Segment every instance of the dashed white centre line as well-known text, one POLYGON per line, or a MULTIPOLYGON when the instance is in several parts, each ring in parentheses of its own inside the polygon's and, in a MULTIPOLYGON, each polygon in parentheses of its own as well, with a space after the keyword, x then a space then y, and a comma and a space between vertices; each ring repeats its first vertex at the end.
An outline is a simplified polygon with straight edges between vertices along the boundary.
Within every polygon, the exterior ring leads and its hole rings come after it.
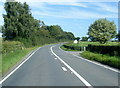
POLYGON ((67 71, 68 70, 64 67, 62 67, 63 71, 67 71))
POLYGON ((53 58, 56 60, 57 60, 57 58, 53 58))
MULTIPOLYGON (((53 45, 51 48, 50 46, 50 49, 53 54, 54 55, 58 58, 57 59, 61 61, 73 74, 80 80, 89 88, 93 88, 93 86, 88 82, 79 74, 71 67, 64 61, 57 55, 54 53, 52 47, 53 49, 53 45)), ((63 69, 63 68, 62 67, 62 69, 63 69)))

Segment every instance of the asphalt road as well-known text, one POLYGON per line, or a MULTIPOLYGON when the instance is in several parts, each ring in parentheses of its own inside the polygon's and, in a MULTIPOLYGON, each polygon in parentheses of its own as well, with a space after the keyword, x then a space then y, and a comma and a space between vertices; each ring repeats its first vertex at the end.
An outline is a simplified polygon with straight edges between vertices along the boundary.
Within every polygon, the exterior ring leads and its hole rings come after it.
MULTIPOLYGON (((113 71, 105 68, 101 66, 91 63, 83 59, 81 59, 63 51, 58 47, 62 44, 56 44, 54 45, 49 45, 42 47, 38 50, 19 68, 11 75, 5 80, 2 82, 2 86, 93 86, 118 86, 119 81, 118 80, 118 72, 113 71)), ((111 87, 113 88, 115 87, 111 87)))

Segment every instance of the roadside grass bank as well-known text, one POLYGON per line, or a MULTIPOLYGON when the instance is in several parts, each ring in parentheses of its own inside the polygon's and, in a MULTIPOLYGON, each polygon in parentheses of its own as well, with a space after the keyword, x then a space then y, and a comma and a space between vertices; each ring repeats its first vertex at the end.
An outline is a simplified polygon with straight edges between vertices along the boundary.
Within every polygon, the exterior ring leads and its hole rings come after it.
MULTIPOLYGON (((51 45, 49 44, 40 45, 36 46, 27 48, 23 45, 23 43, 16 41, 4 41, 2 45, 0 46, 3 46, 3 49, 1 50, 2 54, 1 52, 1 56, 0 60, 1 58, 0 63, 0 75, 3 76, 8 72, 10 72, 8 71, 21 61, 25 58, 26 58, 27 55, 30 55, 28 54, 35 50, 39 47, 41 47, 47 45, 51 45)), ((58 44, 56 43, 50 43, 53 44, 58 44)))
POLYGON ((97 61, 103 64, 108 65, 112 67, 116 68, 120 70, 120 57, 118 56, 112 56, 100 54, 87 51, 85 51, 79 55, 82 56, 82 57, 90 60, 97 61))
POLYGON ((5 54, 2 55, 2 75, 3 75, 11 69, 9 68, 11 68, 15 65, 20 61, 28 54, 33 50, 37 49, 39 47, 37 46, 38 47, 26 48, 22 50, 17 50, 14 52, 12 52, 5 54))
MULTIPOLYGON (((114 47, 118 46, 117 47, 120 46, 120 43, 118 42, 108 42, 104 44, 100 44, 99 42, 81 42, 81 41, 77 44, 75 44, 71 42, 72 43, 67 43, 62 45, 60 48, 66 51, 84 51, 84 52, 81 53, 80 56, 87 59, 99 62, 103 64, 108 65, 115 68, 120 69, 120 56, 118 55, 114 55, 116 54, 110 55, 109 53, 119 53, 119 50, 116 52, 117 51, 113 51, 116 50, 116 47, 115 50, 114 47), (106 51, 106 54, 101 54, 103 53, 95 52, 99 49, 91 49, 94 51, 92 52, 88 50, 88 46, 89 44, 93 46, 95 45, 95 46, 99 47, 100 46, 101 47, 99 51, 102 51, 105 46, 105 48, 106 50, 104 52, 106 51), (111 49, 111 46, 113 46, 113 48, 114 50, 109 50, 108 52, 108 48, 107 50, 106 47, 109 47, 111 49), (87 47, 85 51, 84 50, 81 50, 81 47, 83 49, 83 47, 87 47)), ((120 48, 117 48, 118 49, 120 48)))

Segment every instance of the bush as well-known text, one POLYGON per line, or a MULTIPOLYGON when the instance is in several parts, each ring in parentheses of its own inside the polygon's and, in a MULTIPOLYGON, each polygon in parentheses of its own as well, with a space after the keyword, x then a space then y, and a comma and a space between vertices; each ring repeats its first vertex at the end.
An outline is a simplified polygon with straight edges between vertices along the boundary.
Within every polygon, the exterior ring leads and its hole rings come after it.
POLYGON ((94 53, 87 51, 86 51, 82 53, 81 56, 87 59, 88 59, 100 62, 101 63, 114 67, 120 69, 120 57, 115 56, 111 56, 105 55, 94 53))
POLYGON ((2 51, 3 55, 5 53, 15 52, 17 50, 21 50, 25 48, 23 43, 22 43, 18 41, 4 41, 3 43, 3 47, 2 51))
POLYGON ((92 52, 96 52, 102 54, 107 54, 113 56, 120 56, 120 46, 118 45, 113 46, 99 45, 88 45, 87 50, 88 50, 92 52))
POLYGON ((80 46, 68 44, 64 44, 63 47, 71 50, 84 51, 84 46, 80 46))

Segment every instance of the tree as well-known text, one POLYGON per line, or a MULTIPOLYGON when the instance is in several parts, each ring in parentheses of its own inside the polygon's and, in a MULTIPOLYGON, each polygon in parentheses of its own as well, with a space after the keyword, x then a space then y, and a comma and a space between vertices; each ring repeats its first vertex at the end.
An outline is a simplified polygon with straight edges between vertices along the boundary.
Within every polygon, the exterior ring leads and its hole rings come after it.
POLYGON ((116 33, 116 24, 115 26, 114 22, 111 22, 105 19, 100 19, 96 20, 93 24, 91 24, 88 30, 88 34, 90 39, 92 40, 99 41, 101 43, 105 43, 109 40, 115 37, 116 33))
POLYGON ((88 37, 82 37, 82 40, 80 41, 88 41, 88 37))
POLYGON ((3 34, 3 37, 5 37, 5 39, 10 40, 14 39, 17 35, 18 33, 16 25, 18 22, 18 17, 17 19, 18 15, 17 10, 18 7, 17 7, 19 3, 15 2, 7 2, 5 3, 5 7, 4 7, 6 12, 6 16, 5 14, 3 15, 4 21, 4 29, 2 30, 3 34))
POLYGON ((9 2, 10 1, 8 0, 9 1, 4 4, 4 9, 5 7, 6 14, 3 15, 4 21, 4 26, 2 27, 2 31, 4 39, 7 40, 11 40, 23 42, 25 46, 29 47, 32 46, 39 45, 43 44, 56 42, 60 41, 69 40, 73 39, 74 37, 73 33, 69 32, 64 32, 62 28, 58 25, 47 26, 43 21, 38 20, 33 17, 28 4, 25 2, 26 3, 15 2, 15 0, 11 0, 14 2, 9 2))
POLYGON ((74 34, 71 32, 66 32, 65 36, 68 37, 66 39, 70 40, 74 40, 75 38, 74 34))
POLYGON ((62 36, 63 31, 61 27, 58 25, 54 25, 50 26, 48 30, 49 30, 51 36, 58 40, 59 41, 61 36, 62 36))
POLYGON ((39 30, 40 25, 38 20, 34 19, 34 17, 32 17, 28 4, 26 2, 22 4, 19 2, 6 2, 5 4, 5 8, 4 6, 6 12, 7 13, 3 15, 4 20, 4 24, 3 35, 5 38, 5 40, 16 40, 20 38, 26 38, 26 39, 31 37, 31 35, 36 33, 37 30, 39 30))
POLYGON ((80 40, 80 37, 78 37, 74 38, 78 41, 80 40))

